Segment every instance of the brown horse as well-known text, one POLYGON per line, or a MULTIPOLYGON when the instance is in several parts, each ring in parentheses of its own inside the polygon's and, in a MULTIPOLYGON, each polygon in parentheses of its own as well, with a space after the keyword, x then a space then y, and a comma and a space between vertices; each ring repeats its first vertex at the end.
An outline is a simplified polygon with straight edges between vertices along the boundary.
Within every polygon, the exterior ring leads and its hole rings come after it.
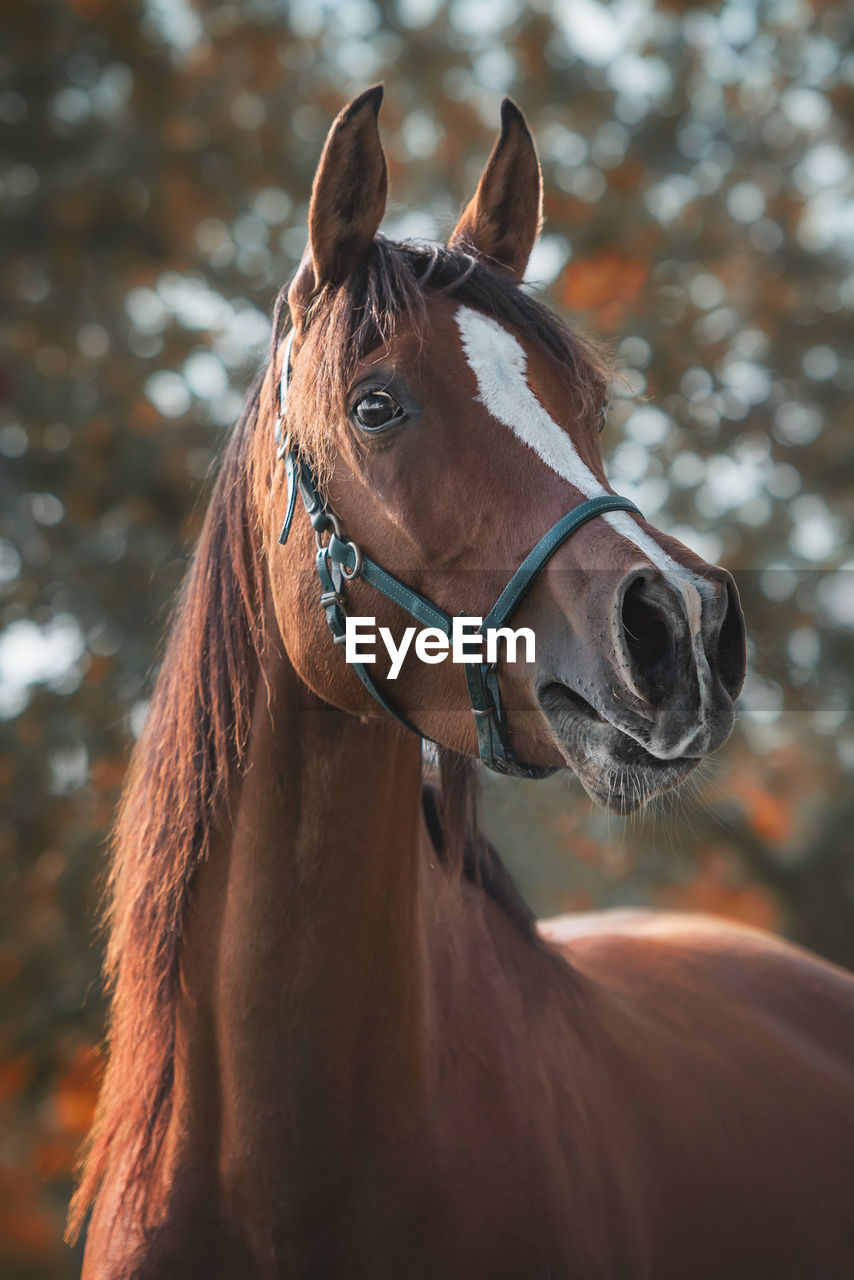
POLYGON ((71 1223, 76 1231, 93 1203, 83 1274, 95 1278, 255 1277, 536 1280, 849 1277, 854 1271, 854 981, 843 972, 771 937, 706 918, 624 913, 557 921, 538 931, 473 823, 471 755, 523 774, 572 767, 593 797, 623 813, 678 782, 728 735, 745 660, 740 610, 730 578, 608 497, 597 439, 608 374, 597 354, 518 286, 540 223, 540 169, 524 119, 508 101, 498 142, 447 249, 390 243, 377 234, 386 199, 386 168, 376 125, 380 90, 355 99, 333 124, 314 183, 306 258, 277 311, 271 359, 233 436, 176 618, 118 824, 112 869, 107 970, 112 992, 109 1067, 71 1223), (512 620, 534 631, 537 651, 487 668, 408 656, 396 681, 380 660, 360 672, 335 643, 346 615, 375 617, 399 644, 417 591, 422 619, 485 615, 511 575, 519 589, 512 620), (442 786, 423 795, 421 734, 438 742, 442 786), (568 536, 568 512, 585 516, 568 536))

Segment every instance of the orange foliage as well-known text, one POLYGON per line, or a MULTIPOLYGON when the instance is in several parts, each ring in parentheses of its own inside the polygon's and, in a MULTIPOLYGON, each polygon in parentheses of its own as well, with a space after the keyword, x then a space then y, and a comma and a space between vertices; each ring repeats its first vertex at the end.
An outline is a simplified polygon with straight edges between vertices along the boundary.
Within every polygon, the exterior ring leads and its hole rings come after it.
POLYGON ((137 434, 163 434, 163 419, 153 404, 146 399, 140 398, 134 403, 128 425, 131 431, 137 434))
POLYGON ((72 1055, 58 1081, 55 1094, 56 1115, 61 1128, 68 1133, 83 1136, 92 1125, 102 1074, 102 1061, 99 1051, 91 1046, 80 1045, 72 1055))
POLYGON ((52 1216, 38 1201, 36 1186, 31 1178, 22 1177, 20 1170, 0 1165, 0 1238, 5 1255, 31 1258, 46 1254, 58 1245, 56 1224, 52 1216))
POLYGON ((615 250, 605 250, 596 255, 570 262, 564 273, 561 290, 563 301, 574 311, 591 311, 596 313, 596 325, 611 329, 619 322, 625 310, 638 298, 647 276, 648 268, 644 261, 615 250))
POLYGON ((637 191, 641 184, 644 174, 643 166, 628 156, 620 165, 610 171, 608 178, 609 187, 622 193, 628 193, 637 191))
POLYGON ((28 1084, 32 1075, 32 1065, 28 1059, 21 1055, 5 1061, 0 1061, 0 1106, 16 1098, 28 1084))
POLYGON ((78 1142, 51 1137, 37 1144, 32 1153, 32 1161, 38 1180, 43 1181, 68 1176, 72 1173, 76 1163, 78 1142))
POLYGON ((754 831, 771 846, 778 846, 786 841, 792 831, 793 821, 793 812, 790 799, 773 793, 754 782, 743 774, 734 774, 731 783, 731 788, 741 801, 747 818, 754 831))
POLYGON ((126 770, 126 762, 120 759, 103 757, 92 763, 91 774, 92 783, 100 790, 112 790, 118 788, 122 783, 126 770))
POLYGON ((781 909, 777 898, 767 886, 754 882, 745 882, 734 879, 734 872, 727 859, 714 853, 708 853, 702 859, 699 873, 695 879, 686 884, 663 886, 654 891, 653 897, 656 905, 670 910, 706 912, 770 931, 779 932, 781 925, 781 909))
POLYGON ((11 984, 12 981, 20 975, 22 965, 20 957, 7 947, 3 947, 0 951, 0 984, 11 984))
POLYGON ((550 817, 549 828, 559 838, 572 848, 573 854, 577 853, 577 842, 579 835, 579 825, 575 815, 565 811, 560 811, 550 817))
POLYGON ((86 675, 86 679, 90 682, 98 684, 106 678, 113 666, 112 658, 102 655, 97 655, 91 659, 86 675))
POLYGON ((15 730, 18 741, 29 746, 37 746, 43 740, 44 732, 42 724, 32 718, 22 717, 16 723, 15 730))

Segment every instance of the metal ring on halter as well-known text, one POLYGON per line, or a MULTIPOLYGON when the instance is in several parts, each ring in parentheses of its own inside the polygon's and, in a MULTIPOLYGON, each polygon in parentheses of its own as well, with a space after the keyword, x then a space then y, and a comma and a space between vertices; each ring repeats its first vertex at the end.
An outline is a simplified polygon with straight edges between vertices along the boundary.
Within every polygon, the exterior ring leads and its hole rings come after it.
POLYGON ((354 565, 352 571, 349 572, 344 564, 341 565, 341 571, 342 575, 347 581, 351 581, 359 577, 362 569, 363 559, 361 551, 357 544, 350 539, 345 537, 341 540, 352 548, 354 555, 354 565))
POLYGON ((326 530, 331 523, 332 537, 342 544, 352 548, 354 556, 354 564, 352 570, 348 570, 347 566, 335 556, 343 578, 348 581, 352 581, 360 576, 363 564, 363 558, 361 550, 355 542, 343 533, 337 516, 329 508, 324 508, 322 513, 328 523, 324 525, 324 530, 315 529, 315 540, 317 551, 324 550, 322 532, 326 530))
MULTIPOLYGON (((290 433, 287 433, 278 445, 276 453, 277 460, 283 460, 286 456, 290 447, 290 433)), ((275 439, 279 441, 281 430, 281 414, 276 418, 275 431, 275 439)))
POLYGON ((324 508, 315 514, 323 521, 322 529, 315 528, 315 537, 316 549, 319 551, 323 549, 322 532, 326 530, 331 523, 333 536, 343 542, 348 540, 342 533, 341 526, 335 513, 326 508, 324 508))

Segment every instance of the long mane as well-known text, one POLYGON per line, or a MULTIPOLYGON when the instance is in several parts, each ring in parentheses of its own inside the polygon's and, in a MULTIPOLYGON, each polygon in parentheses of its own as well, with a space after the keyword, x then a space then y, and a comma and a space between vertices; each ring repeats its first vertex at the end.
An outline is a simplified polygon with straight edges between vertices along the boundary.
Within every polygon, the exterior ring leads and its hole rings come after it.
MULTIPOLYGON (((228 444, 200 539, 177 604, 143 732, 135 750, 112 841, 104 918, 109 935, 104 976, 109 997, 108 1063, 97 1114, 69 1215, 69 1239, 75 1238, 108 1171, 122 1197, 142 1197, 170 1121, 174 1062, 176 992, 183 921, 193 875, 207 855, 215 825, 225 817, 246 756, 253 698, 263 644, 263 550, 252 503, 252 441, 256 429, 271 430, 263 416, 260 373, 228 444)), ((320 327, 326 359, 313 373, 317 410, 313 430, 300 443, 321 465, 331 446, 323 427, 339 406, 354 366, 403 321, 420 327, 431 295, 453 291, 459 300, 518 327, 553 353, 562 368, 579 414, 590 412, 604 399, 608 373, 597 353, 511 278, 462 252, 414 244, 394 244, 378 236, 365 262, 342 288, 318 299, 311 324, 320 327)), ((475 776, 470 761, 441 750, 442 785, 433 831, 447 862, 477 879, 525 924, 525 907, 516 905, 497 858, 477 836, 475 776)), ((284 289, 275 308, 270 358, 275 360, 286 310, 284 289)))
POLYGON ((180 936, 188 890, 195 871, 207 854, 211 833, 245 753, 260 643, 260 552, 249 507, 251 438, 258 421, 261 381, 258 377, 229 442, 203 529, 176 607, 143 731, 134 753, 113 836, 104 917, 109 937, 104 969, 110 1004, 108 1065, 82 1177, 70 1209, 69 1231, 76 1234, 110 1164, 133 1185, 145 1174, 161 1144, 169 1116, 174 1050, 174 1006, 180 936))

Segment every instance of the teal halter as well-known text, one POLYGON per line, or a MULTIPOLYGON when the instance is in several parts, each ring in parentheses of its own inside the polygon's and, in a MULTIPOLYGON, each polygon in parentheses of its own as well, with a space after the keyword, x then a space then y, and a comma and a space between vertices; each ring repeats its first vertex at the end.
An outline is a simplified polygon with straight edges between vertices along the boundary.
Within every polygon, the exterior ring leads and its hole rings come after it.
MULTIPOLYGON (((450 638, 453 617, 368 558, 344 532, 321 494, 311 463, 297 453, 281 430, 290 376, 291 331, 284 352, 275 435, 278 457, 284 460, 288 485, 286 513, 279 541, 283 546, 289 537, 298 491, 316 535, 316 566, 322 590, 319 599, 335 644, 344 644, 347 616, 343 592, 345 583, 360 577, 425 626, 437 628, 450 638), (321 540, 324 533, 331 534, 326 544, 321 540)), ((503 626, 514 612, 549 559, 572 534, 594 517, 613 511, 640 512, 630 500, 616 495, 604 495, 589 499, 559 519, 536 544, 513 575, 481 624, 481 631, 469 637, 474 641, 485 631, 503 626)), ((482 764, 499 774, 540 780, 556 771, 552 768, 526 765, 518 761, 507 744, 508 723, 502 712, 496 664, 472 662, 464 664, 482 764)), ((390 704, 362 661, 350 664, 369 693, 391 716, 420 737, 426 736, 390 704)))

